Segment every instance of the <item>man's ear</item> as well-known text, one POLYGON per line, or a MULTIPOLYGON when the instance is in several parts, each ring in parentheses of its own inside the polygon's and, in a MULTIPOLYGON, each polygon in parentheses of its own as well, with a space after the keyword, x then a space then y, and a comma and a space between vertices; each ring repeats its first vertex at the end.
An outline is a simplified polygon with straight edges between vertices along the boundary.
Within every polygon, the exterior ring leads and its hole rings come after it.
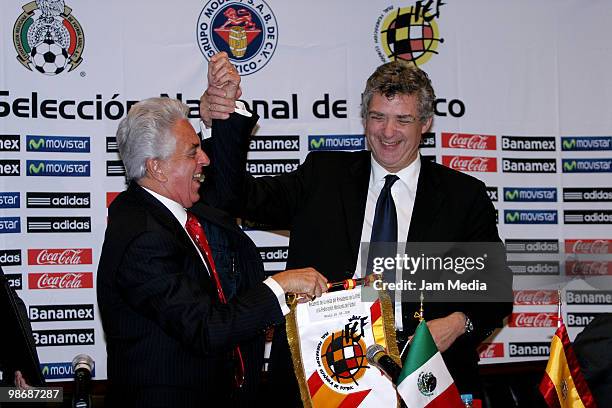
POLYGON ((422 124, 422 126, 421 133, 425 133, 429 131, 432 125, 433 119, 433 117, 430 117, 427 121, 422 124))
POLYGON ((154 179, 159 182, 167 182, 167 177, 164 172, 162 160, 155 158, 148 158, 145 163, 146 171, 148 176, 154 179))

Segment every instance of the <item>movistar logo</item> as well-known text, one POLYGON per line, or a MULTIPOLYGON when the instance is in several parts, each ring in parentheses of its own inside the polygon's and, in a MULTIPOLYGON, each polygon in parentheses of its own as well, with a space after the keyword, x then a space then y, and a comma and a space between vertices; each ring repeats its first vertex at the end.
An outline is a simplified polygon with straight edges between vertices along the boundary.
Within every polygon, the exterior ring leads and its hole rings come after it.
POLYGON ((563 141, 563 149, 566 150, 573 150, 576 146, 576 139, 574 138, 564 138, 563 141))
POLYGON ((577 165, 576 161, 574 160, 570 161, 564 161, 563 164, 563 170, 566 172, 570 172, 575 170, 577 165))
POLYGON ((520 217, 520 214, 517 212, 512 212, 514 213, 507 212, 506 215, 506 222, 510 222, 512 223, 518 221, 520 217))
POLYGON ((308 135, 309 145, 309 151, 318 150, 343 150, 352 151, 365 149, 365 135, 308 135))
POLYGON ((43 138, 39 138, 37 139, 31 138, 28 144, 29 150, 37 150, 39 149, 45 145, 45 141, 43 138))
POLYGON ((45 167, 43 162, 39 162, 38 165, 33 164, 35 163, 30 163, 28 170, 30 174, 37 174, 41 173, 44 169, 45 167))
POLYGON ((318 140, 314 138, 310 140, 310 145, 311 149, 319 149, 324 145, 325 141, 326 140, 322 137, 321 136, 318 140))
POLYGON ((507 201, 511 201, 517 199, 519 196, 519 191, 516 189, 512 190, 506 190, 505 195, 505 197, 507 201))

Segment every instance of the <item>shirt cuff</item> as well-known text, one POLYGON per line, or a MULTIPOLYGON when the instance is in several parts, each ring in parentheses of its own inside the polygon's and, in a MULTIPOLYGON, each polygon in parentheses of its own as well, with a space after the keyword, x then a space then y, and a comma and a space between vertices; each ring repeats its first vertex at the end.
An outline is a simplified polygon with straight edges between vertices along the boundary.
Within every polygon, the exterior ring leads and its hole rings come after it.
POLYGON ((289 307, 287 306, 285 297, 285 293, 282 288, 272 277, 268 277, 263 283, 267 285, 273 292, 277 298, 277 300, 281 309, 283 316, 286 316, 290 311, 289 307))
MULTIPOLYGON (((235 103, 235 108, 234 112, 243 116, 248 117, 252 117, 252 113, 247 110, 244 102, 237 100, 235 103)), ((202 120, 200 120, 199 123, 202 141, 208 139, 212 136, 212 128, 208 128, 202 120)))

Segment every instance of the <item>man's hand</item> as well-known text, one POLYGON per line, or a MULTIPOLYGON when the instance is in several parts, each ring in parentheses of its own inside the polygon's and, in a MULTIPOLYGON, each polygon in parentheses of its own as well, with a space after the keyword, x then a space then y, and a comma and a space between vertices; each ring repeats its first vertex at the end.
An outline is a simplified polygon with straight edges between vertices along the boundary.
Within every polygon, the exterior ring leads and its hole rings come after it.
POLYGON ((234 110, 236 101, 242 94, 240 87, 240 77, 236 69, 231 63, 225 52, 221 52, 214 55, 211 59, 208 66, 208 87, 200 99, 200 117, 207 127, 212 126, 212 119, 227 119, 234 110))
POLYGON ((26 381, 21 372, 22 371, 16 370, 14 376, 14 383, 16 387, 22 390, 24 390, 32 388, 26 381))
MULTIPOLYGON (((454 342, 457 338, 465 332, 465 325, 466 317, 464 313, 460 312, 455 312, 443 318, 434 319, 430 321, 427 321, 428 328, 437 347, 440 352, 446 351, 454 342)), ((412 341, 413 336, 410 336, 408 341, 412 341)))
POLYGON ((442 352, 446 351, 454 342, 458 337, 464 333, 465 329, 465 322, 466 316, 461 312, 455 312, 445 317, 426 322, 439 351, 442 352))
POLYGON ((327 291, 327 279, 313 268, 304 268, 300 269, 287 270, 273 275, 272 277, 281 287, 285 293, 292 293, 304 295, 311 300, 327 291))

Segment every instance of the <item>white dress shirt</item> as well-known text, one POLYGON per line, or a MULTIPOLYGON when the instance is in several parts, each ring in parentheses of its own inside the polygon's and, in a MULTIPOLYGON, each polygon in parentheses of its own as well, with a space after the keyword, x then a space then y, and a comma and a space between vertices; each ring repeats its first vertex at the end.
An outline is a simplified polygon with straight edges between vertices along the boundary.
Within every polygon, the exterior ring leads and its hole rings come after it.
MULTIPOLYGON (((398 253, 403 254, 405 250, 405 243, 407 239, 409 229, 416 195, 417 187, 421 166, 420 156, 417 156, 416 160, 396 174, 400 178, 391 186, 391 194, 395 204, 398 220, 398 243, 403 244, 398 246, 398 253)), ((376 162, 372 155, 371 162, 371 168, 366 206, 361 237, 361 242, 368 242, 370 241, 377 200, 385 183, 385 176, 392 173, 387 172, 380 164, 376 162)), ((402 330, 401 299, 396 291, 395 312, 395 324, 397 329, 402 330)), ((361 247, 358 254, 357 264, 355 275, 357 277, 362 277, 361 262, 361 247)), ((397 281, 401 280, 402 269, 398 269, 396 273, 397 281)))
MULTIPOLYGON (((185 231, 185 232, 196 249, 205 268, 210 276, 210 272, 201 252, 197 245, 186 230, 187 212, 179 203, 157 193, 147 188, 143 187, 150 194, 164 205, 174 216, 185 231)), ((269 277, 262 282, 267 285, 272 290, 276 297, 283 315, 287 315, 290 311, 286 303, 285 294, 282 288, 272 277, 269 277)))

